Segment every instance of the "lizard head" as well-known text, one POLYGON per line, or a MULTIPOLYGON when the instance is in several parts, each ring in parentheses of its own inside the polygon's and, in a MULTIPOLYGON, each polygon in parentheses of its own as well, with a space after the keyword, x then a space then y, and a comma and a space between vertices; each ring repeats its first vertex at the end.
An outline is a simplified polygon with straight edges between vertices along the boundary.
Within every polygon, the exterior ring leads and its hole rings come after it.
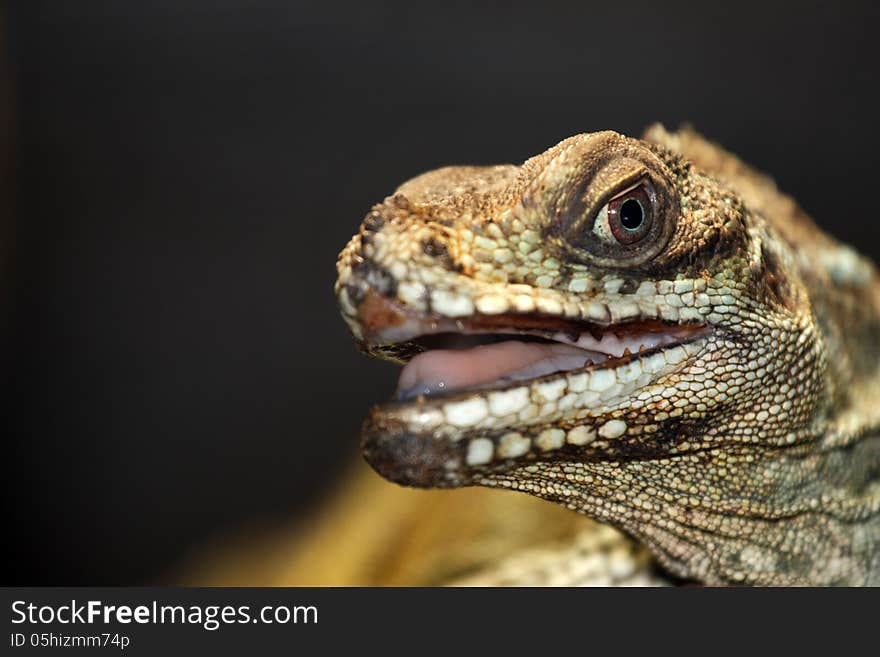
POLYGON ((739 563, 713 564, 705 548, 724 517, 722 507, 737 495, 735 473, 745 466, 749 445, 778 450, 796 443, 821 400, 822 353, 800 279, 792 275, 791 252, 762 237, 770 229, 734 191, 667 148, 609 131, 573 136, 520 166, 450 167, 426 173, 403 184, 395 194, 373 208, 339 258, 336 291, 342 315, 363 352, 404 364, 395 399, 372 409, 363 428, 364 456, 380 474, 401 484, 424 487, 493 486, 526 491, 613 524, 646 541, 673 572, 717 581, 737 581, 739 563), (801 391, 817 394, 791 395, 795 381, 801 391))

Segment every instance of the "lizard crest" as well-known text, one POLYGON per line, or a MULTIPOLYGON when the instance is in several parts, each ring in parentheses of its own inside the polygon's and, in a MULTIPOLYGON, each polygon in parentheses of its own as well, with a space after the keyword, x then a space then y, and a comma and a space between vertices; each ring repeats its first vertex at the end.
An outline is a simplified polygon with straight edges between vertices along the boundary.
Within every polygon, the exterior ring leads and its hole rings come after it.
POLYGON ((574 136, 518 166, 448 167, 417 176, 369 212, 360 230, 339 255, 336 292, 341 313, 364 353, 405 364, 395 399, 371 410, 363 429, 364 456, 380 474, 401 484, 424 487, 488 486, 528 492, 615 526, 649 547, 661 565, 676 576, 714 584, 880 584, 880 287, 874 265, 826 235, 768 179, 687 128, 673 134, 656 125, 640 141, 608 131, 574 136))

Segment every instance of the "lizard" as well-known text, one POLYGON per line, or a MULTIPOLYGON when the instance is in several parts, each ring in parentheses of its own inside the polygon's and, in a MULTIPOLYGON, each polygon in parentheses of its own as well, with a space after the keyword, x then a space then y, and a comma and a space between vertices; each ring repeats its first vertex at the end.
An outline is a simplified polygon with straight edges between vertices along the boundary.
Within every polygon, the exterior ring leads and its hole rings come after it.
POLYGON ((656 123, 639 139, 608 131, 579 134, 518 165, 444 167, 412 178, 368 212, 359 230, 338 256, 335 292, 340 312, 361 352, 403 365, 395 398, 370 410, 362 429, 362 456, 382 477, 404 486, 424 488, 486 487, 528 493, 614 527, 646 549, 666 579, 716 585, 878 585, 880 581, 880 282, 872 262, 828 235, 768 177, 687 126, 673 132, 656 123))

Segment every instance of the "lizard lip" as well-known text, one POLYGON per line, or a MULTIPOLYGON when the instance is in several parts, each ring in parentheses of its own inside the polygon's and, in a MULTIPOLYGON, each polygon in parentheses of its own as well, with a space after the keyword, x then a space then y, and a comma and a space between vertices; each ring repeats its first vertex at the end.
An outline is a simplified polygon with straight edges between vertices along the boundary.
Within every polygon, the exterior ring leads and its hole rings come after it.
POLYGON ((645 319, 605 324, 540 314, 475 315, 453 318, 417 313, 391 302, 374 300, 374 306, 361 313, 368 336, 362 346, 368 354, 404 363, 394 401, 403 402, 418 399, 452 396, 474 391, 499 389, 564 372, 617 367, 633 360, 704 337, 710 331, 705 324, 678 324, 655 319, 645 319))

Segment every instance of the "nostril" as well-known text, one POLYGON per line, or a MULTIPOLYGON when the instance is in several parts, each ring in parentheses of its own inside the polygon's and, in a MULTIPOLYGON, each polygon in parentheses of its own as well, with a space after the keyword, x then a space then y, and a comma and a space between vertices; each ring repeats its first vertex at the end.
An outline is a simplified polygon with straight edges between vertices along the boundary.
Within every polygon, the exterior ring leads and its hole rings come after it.
POLYGON ((367 215, 362 224, 363 231, 374 233, 379 232, 384 226, 386 222, 379 212, 374 211, 367 215))
POLYGON ((386 269, 370 260, 362 260, 353 266, 351 271, 352 279, 368 290, 371 289, 380 294, 392 298, 396 296, 397 288, 397 281, 391 273, 386 269))

